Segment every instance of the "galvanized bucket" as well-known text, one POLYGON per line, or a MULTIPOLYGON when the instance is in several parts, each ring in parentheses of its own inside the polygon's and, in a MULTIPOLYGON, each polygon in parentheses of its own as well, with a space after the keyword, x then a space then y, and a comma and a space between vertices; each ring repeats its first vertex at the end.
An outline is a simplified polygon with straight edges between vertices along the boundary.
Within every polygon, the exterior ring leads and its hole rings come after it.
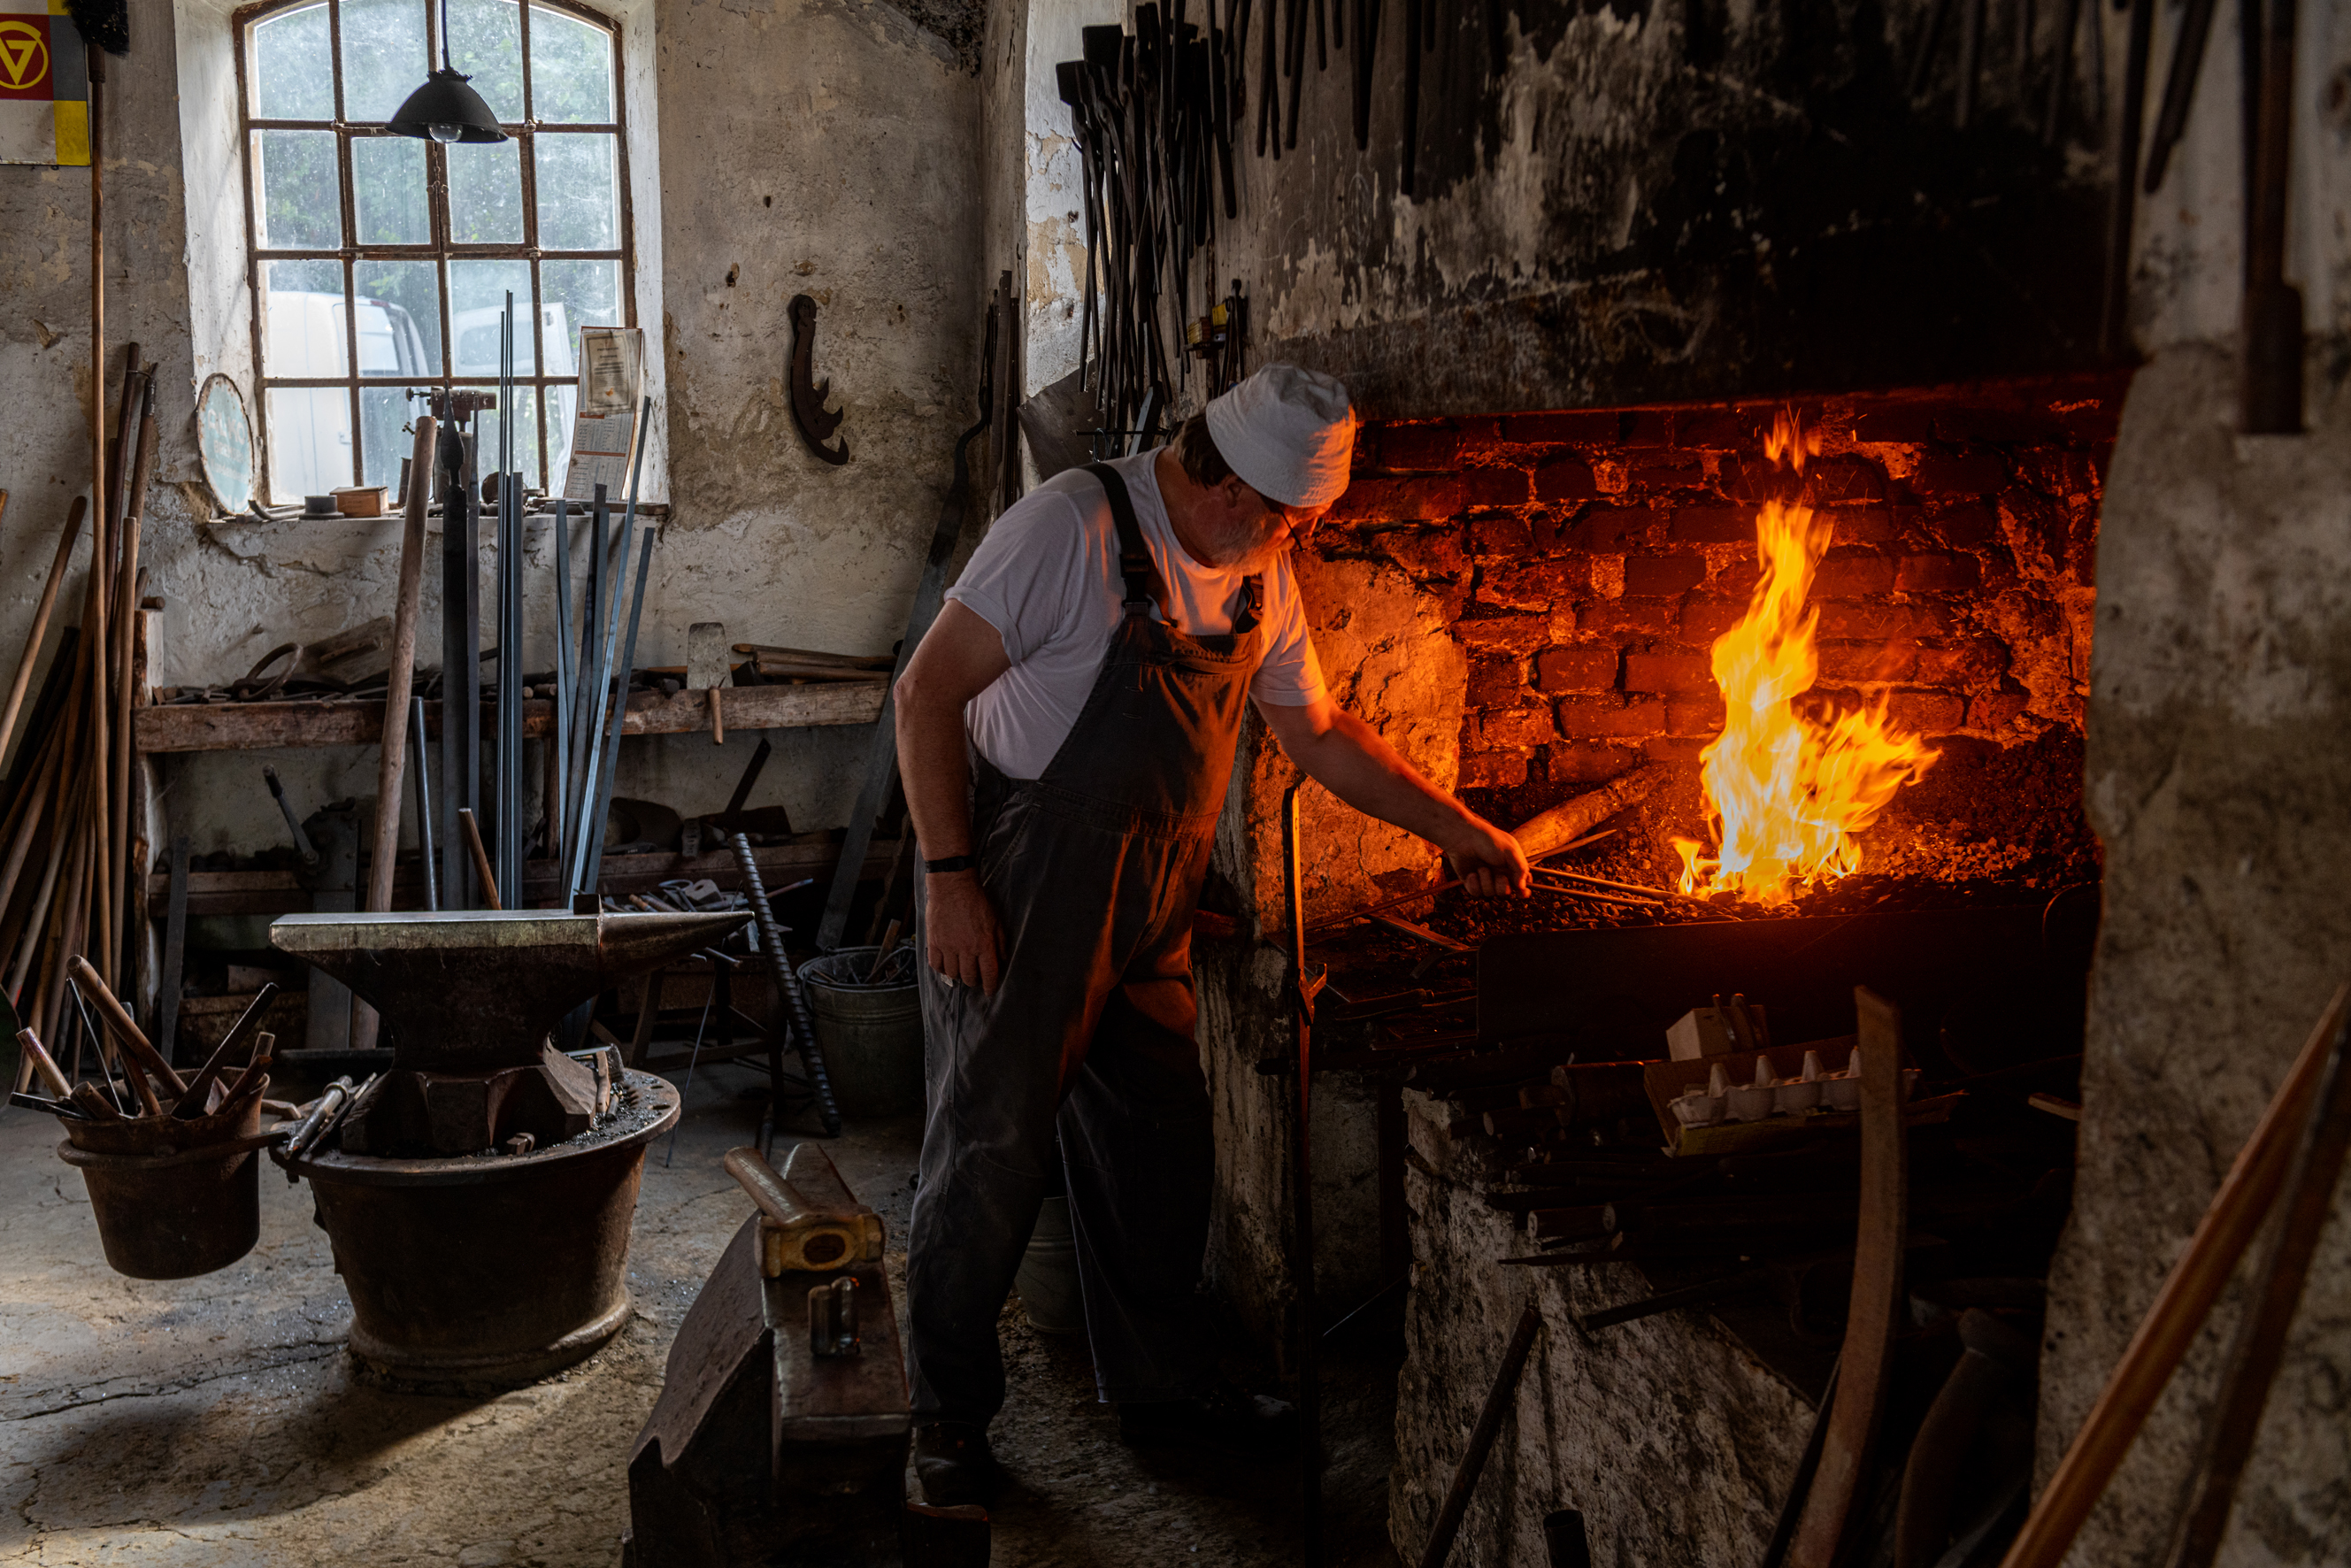
MULTIPOLYGON (((257 1131, 261 1112, 258 1095, 248 1101, 235 1136, 192 1148, 161 1147, 150 1153, 118 1153, 76 1146, 70 1137, 57 1145, 59 1158, 81 1170, 106 1260, 114 1270, 130 1278, 161 1281, 194 1277, 229 1266, 251 1250, 258 1239, 258 1150, 272 1140, 257 1131)), ((76 1124, 73 1130, 86 1136, 122 1135, 134 1127, 150 1138, 184 1136, 192 1124, 76 1124)))
POLYGON ((847 947, 802 964, 798 973, 814 1019, 818 1040, 836 1098, 845 1116, 878 1117, 919 1112, 923 1103, 923 1030, 919 995, 909 967, 900 964, 909 977, 896 983, 865 985, 862 978, 873 966, 876 947, 847 947))
POLYGON ((1074 1334, 1084 1329, 1081 1296, 1068 1197, 1057 1196, 1045 1198, 1016 1276, 1015 1288, 1030 1327, 1049 1334, 1074 1334))

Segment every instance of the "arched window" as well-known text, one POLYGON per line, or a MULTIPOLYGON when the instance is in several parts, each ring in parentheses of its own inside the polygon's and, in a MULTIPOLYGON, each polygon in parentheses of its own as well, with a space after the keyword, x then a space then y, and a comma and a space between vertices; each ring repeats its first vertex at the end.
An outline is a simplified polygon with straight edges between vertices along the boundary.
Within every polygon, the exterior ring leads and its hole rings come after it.
MULTIPOLYGON (((498 376, 500 313, 510 290, 517 305, 517 459, 531 486, 560 481, 568 454, 581 325, 633 325, 631 231, 618 26, 603 17, 559 0, 296 0, 245 9, 236 16, 251 285, 267 496, 280 505, 342 485, 395 484, 411 444, 400 431, 419 409, 408 392, 449 384, 496 387, 498 376), (451 58, 491 106, 511 141, 453 145, 388 134, 383 122, 440 62, 441 7, 447 5, 451 58)), ((495 451, 502 412, 479 416, 480 450, 495 451)))

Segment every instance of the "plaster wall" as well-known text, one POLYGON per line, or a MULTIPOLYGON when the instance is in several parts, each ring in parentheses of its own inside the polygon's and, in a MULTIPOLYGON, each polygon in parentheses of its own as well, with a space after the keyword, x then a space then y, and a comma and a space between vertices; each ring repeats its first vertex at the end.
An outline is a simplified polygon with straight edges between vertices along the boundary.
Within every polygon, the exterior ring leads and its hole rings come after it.
MULTIPOLYGON (((657 403, 645 490, 674 506, 654 556, 638 663, 680 663, 692 622, 723 620, 735 639, 880 653, 896 641, 948 473, 952 434, 970 421, 979 340, 971 140, 977 111, 970 6, 906 12, 855 0, 626 0, 601 7, 622 24, 638 261, 638 316, 657 352, 648 369, 657 403), (831 379, 853 461, 834 470, 806 453, 786 413, 787 301, 803 290, 820 299, 817 376, 831 379)), ((216 521, 199 483, 192 424, 195 390, 214 371, 234 375, 250 394, 253 373, 229 8, 218 0, 132 0, 132 56, 116 63, 107 125, 110 368, 131 339, 157 364, 161 442, 142 555, 165 609, 152 620, 152 675, 158 685, 225 685, 279 642, 315 639, 391 611, 397 571, 398 524, 216 521)), ((21 413, 0 435, 0 480, 15 496, 0 547, 0 647, 19 647, 69 497, 87 485, 87 175, 82 170, 0 168, 0 379, 21 413)), ((284 830, 255 775, 269 760, 304 806, 373 791, 372 747, 273 754, 198 754, 162 765, 168 831, 190 831, 199 849, 248 852, 277 842, 284 830)), ((756 803, 783 803, 810 827, 836 824, 848 810, 867 735, 863 727, 782 736, 756 803)), ((682 736, 624 747, 618 789, 696 812, 722 805, 757 737, 716 747, 682 736)), ((529 528, 530 667, 552 668, 551 538, 545 521, 529 528)), ((420 641, 429 661, 439 639, 438 573, 427 570, 420 641)), ((78 620, 83 545, 57 620, 78 620)))
MULTIPOLYGON (((2105 912, 2093 978, 2075 1208, 2053 1275, 2039 1443, 2045 1482, 2307 1032, 2351 964, 2351 926, 2337 894, 2351 777, 2343 724, 2351 682, 2351 399, 2340 381, 2313 376, 2310 434, 2297 437, 2236 434, 2234 356, 2215 345, 2168 348, 2137 376, 2124 411, 2102 528, 2088 744, 2087 809, 2105 848, 2105 912)), ((2351 1548, 2351 1448, 2339 1400, 2351 1354, 2351 1236, 2337 1223, 2323 1243, 2219 1560, 2222 1564, 2338 1563, 2351 1548)), ((2153 1560, 2167 1544, 2241 1303, 2231 1293, 2198 1341, 2068 1560, 2078 1565, 2153 1560)))

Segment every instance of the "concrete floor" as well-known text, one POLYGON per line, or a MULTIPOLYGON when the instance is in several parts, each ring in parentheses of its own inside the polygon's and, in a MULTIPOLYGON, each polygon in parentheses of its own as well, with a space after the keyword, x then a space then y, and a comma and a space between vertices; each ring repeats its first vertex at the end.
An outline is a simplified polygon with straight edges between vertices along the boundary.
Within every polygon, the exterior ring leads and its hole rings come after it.
MULTIPOLYGON (((737 1096, 756 1075, 731 1067, 700 1074, 669 1167, 657 1143, 645 1171, 630 1263, 637 1313, 618 1339, 590 1362, 528 1388, 485 1397, 418 1396, 370 1385, 342 1351, 350 1311, 306 1192, 265 1168, 261 1241, 235 1267, 195 1280, 155 1284, 120 1278, 104 1266, 79 1176, 54 1157, 55 1123, 36 1112, 0 1110, 0 1563, 147 1568, 371 1564, 475 1568, 611 1568, 626 1520, 625 1457, 658 1392, 671 1335, 749 1203, 719 1166, 722 1154, 755 1135, 759 1107, 737 1096)), ((1029 1331, 1013 1303, 1003 1319, 1013 1394, 994 1437, 1016 1485, 996 1511, 998 1568, 1122 1568, 1128 1563, 1270 1564, 1295 1562, 1296 1469, 1132 1452, 1116 1442, 1114 1414, 1095 1402, 1083 1343, 1029 1331)), ((1333 1458, 1327 1484, 1334 1568, 1393 1564, 1384 1534, 1386 1474, 1393 1457, 1393 1355, 1380 1346, 1340 1351, 1327 1378, 1333 1458)), ((912 1118, 858 1126, 828 1146, 852 1188, 884 1215, 894 1248, 903 1249, 917 1127, 912 1118)))

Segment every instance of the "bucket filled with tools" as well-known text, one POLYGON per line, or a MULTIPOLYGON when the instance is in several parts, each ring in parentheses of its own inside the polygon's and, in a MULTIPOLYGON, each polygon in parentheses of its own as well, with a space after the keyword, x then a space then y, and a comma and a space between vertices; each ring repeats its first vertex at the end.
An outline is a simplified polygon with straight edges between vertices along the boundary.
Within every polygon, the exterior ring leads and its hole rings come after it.
POLYGON ((258 1151, 277 1136, 261 1133, 262 1102, 257 1092, 221 1113, 185 1121, 68 1122, 58 1156, 81 1171, 107 1263, 118 1273, 139 1280, 171 1280, 194 1277, 226 1267, 246 1255, 258 1239, 258 1151))
POLYGON ((896 944, 887 952, 873 946, 846 947, 801 964, 798 971, 836 1099, 845 1115, 874 1117, 919 1112, 923 1096, 923 1030, 916 978, 916 950, 909 944, 896 944))

